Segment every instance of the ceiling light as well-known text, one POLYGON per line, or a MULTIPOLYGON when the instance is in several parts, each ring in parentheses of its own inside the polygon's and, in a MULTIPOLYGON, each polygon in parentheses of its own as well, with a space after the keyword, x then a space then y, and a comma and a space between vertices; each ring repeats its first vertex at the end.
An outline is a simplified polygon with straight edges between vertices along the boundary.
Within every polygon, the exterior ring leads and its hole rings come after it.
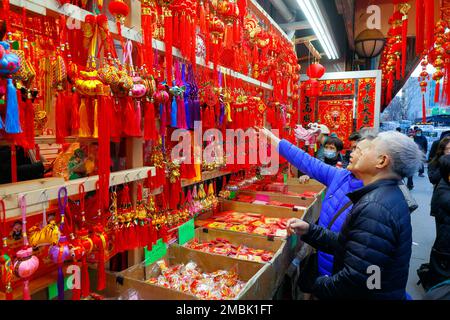
POLYGON ((329 59, 339 59, 339 54, 327 24, 318 5, 316 0, 297 0, 300 7, 314 31, 326 54, 329 59))

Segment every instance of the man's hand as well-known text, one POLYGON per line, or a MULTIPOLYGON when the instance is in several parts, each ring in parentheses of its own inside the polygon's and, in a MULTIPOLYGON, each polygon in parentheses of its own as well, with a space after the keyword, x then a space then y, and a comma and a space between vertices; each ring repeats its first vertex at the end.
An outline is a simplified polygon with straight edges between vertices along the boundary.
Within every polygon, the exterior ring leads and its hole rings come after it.
POLYGON ((308 233, 310 225, 306 222, 300 219, 295 218, 291 219, 287 222, 287 232, 288 236, 295 234, 302 236, 308 233))
POLYGON ((301 184, 305 184, 309 182, 310 178, 308 175, 304 175, 300 177, 299 178, 299 183, 301 184))

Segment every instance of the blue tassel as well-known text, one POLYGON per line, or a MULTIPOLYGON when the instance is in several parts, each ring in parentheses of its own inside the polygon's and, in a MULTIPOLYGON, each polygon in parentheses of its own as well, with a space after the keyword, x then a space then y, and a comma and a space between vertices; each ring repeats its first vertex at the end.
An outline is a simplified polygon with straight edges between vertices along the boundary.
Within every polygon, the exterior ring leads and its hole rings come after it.
POLYGON ((22 132, 21 125, 20 127, 19 113, 16 89, 11 78, 7 78, 7 90, 6 95, 7 99, 6 104, 7 111, 6 112, 6 127, 5 129, 7 133, 13 134, 17 134, 22 132))
POLYGON ((225 108, 223 103, 220 103, 220 111, 219 124, 222 125, 223 123, 224 118, 225 114, 225 108))
POLYGON ((171 113, 171 126, 173 127, 177 127, 177 107, 176 98, 174 97, 172 102, 171 113))
POLYGON ((4 129, 4 124, 2 119, 0 116, 0 130, 4 129))

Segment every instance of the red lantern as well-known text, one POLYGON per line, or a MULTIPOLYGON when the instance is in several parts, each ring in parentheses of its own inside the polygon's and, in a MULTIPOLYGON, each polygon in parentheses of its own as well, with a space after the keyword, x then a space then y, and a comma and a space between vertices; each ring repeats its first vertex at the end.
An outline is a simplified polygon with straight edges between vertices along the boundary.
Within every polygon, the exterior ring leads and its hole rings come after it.
POLYGON ((310 79, 320 79, 325 74, 326 70, 326 68, 320 64, 318 63, 314 63, 310 65, 306 71, 307 74, 310 79))
POLYGON ((123 1, 125 0, 114 0, 109 3, 108 8, 109 12, 115 17, 119 36, 121 40, 121 44, 123 49, 124 47, 123 41, 121 37, 122 33, 121 29, 121 25, 124 24, 125 20, 128 15, 130 11, 129 6, 123 1))

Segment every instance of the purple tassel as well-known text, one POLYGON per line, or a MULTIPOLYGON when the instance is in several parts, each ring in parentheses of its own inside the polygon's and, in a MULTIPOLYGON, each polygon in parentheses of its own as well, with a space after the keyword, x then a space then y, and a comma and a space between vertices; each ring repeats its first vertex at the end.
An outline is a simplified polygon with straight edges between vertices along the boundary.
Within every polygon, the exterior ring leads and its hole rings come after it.
POLYGON ((23 132, 20 126, 19 113, 16 88, 13 83, 12 78, 8 78, 7 81, 7 94, 6 92, 7 100, 6 105, 7 109, 6 114, 6 122, 5 131, 10 134, 17 134, 23 132))
POLYGON ((223 103, 220 103, 220 112, 219 123, 222 127, 223 123, 225 110, 224 105, 223 103))
POLYGON ((64 279, 63 270, 62 266, 59 266, 58 269, 58 277, 57 281, 58 295, 58 300, 64 300, 64 279))

